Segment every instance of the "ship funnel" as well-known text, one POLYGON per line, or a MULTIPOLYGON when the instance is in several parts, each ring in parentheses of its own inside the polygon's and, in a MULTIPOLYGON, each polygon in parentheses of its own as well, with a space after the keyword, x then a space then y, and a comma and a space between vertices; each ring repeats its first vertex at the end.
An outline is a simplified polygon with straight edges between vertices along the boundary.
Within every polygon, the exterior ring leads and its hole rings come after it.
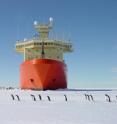
POLYGON ((42 39, 48 39, 48 37, 50 29, 52 29, 53 23, 53 18, 51 16, 49 19, 49 23, 47 24, 38 24, 38 22, 36 21, 34 21, 34 25, 35 29, 39 32, 40 39, 44 40, 42 39))

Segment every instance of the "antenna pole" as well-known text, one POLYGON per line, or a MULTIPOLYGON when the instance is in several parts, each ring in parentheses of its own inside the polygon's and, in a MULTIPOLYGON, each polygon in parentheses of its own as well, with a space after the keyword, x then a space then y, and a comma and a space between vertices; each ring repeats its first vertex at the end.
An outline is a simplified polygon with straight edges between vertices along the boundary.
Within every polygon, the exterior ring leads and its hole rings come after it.
POLYGON ((44 59, 45 58, 45 54, 44 47, 44 40, 42 38, 42 45, 41 58, 44 59))

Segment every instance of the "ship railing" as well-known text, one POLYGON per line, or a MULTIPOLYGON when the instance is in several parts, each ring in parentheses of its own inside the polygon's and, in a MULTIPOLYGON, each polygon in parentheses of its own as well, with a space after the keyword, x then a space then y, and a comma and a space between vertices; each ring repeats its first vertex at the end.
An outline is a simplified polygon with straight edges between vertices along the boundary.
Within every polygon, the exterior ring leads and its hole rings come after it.
MULTIPOLYGON (((54 41, 56 40, 52 40, 46 39, 44 43, 45 47, 48 46, 61 47, 63 49, 65 49, 63 50, 67 52, 68 51, 73 51, 72 43, 68 42, 65 42, 61 40, 56 41, 58 40, 54 41)), ((22 41, 17 42, 15 46, 17 48, 27 47, 30 46, 34 45, 34 46, 38 45, 36 46, 41 45, 42 45, 42 40, 38 38, 39 39, 34 39, 22 41)))
MULTIPOLYGON (((24 40, 20 41, 21 40, 16 41, 16 44, 24 43, 25 44, 27 42, 42 42, 42 38, 41 40, 40 38, 36 36, 36 37, 31 38, 33 39, 27 39, 25 38, 24 40)), ((58 39, 59 40, 53 39, 55 40, 51 39, 47 39, 49 38, 45 39, 44 43, 45 42, 55 42, 63 44, 73 44, 71 42, 67 41, 60 40, 58 39)))

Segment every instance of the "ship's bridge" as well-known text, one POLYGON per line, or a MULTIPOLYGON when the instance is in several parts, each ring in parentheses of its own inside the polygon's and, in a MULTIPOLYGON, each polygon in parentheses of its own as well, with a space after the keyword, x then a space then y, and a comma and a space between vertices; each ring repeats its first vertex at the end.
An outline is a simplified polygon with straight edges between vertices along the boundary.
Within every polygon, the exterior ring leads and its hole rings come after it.
POLYGON ((25 54, 24 55, 24 60, 29 60, 41 58, 52 59, 63 61, 63 54, 68 52, 72 52, 73 51, 72 44, 72 43, 61 40, 50 40, 48 37, 49 30, 52 28, 52 20, 50 20, 50 23, 47 25, 42 25, 42 24, 40 25, 35 22, 36 24, 34 25, 35 27, 38 31, 40 35, 40 37, 38 38, 35 37, 35 38, 28 40, 21 41, 17 41, 16 46, 15 44, 15 48, 16 52, 21 53, 25 54))

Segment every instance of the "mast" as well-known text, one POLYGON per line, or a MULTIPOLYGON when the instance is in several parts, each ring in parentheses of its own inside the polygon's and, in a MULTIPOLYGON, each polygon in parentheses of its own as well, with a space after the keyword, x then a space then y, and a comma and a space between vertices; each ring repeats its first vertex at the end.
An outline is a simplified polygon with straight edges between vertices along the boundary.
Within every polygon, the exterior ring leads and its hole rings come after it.
POLYGON ((38 31, 40 38, 40 39, 42 43, 42 46, 41 49, 42 47, 41 52, 41 58, 44 59, 45 58, 45 54, 44 41, 48 39, 49 32, 52 28, 53 24, 53 19, 51 16, 49 19, 49 23, 47 24, 38 24, 38 22, 36 21, 34 21, 34 26, 37 31, 38 31))

